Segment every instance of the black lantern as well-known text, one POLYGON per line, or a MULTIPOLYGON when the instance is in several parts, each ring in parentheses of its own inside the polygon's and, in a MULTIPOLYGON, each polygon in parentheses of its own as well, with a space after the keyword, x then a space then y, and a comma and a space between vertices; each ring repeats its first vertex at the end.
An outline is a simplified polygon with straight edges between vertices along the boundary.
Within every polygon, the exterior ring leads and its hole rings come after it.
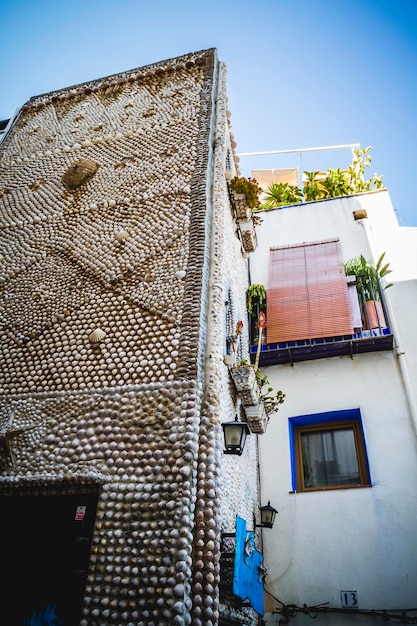
POLYGON ((261 524, 255 526, 268 528, 272 528, 275 520, 276 514, 279 512, 275 508, 270 505, 270 501, 268 501, 268 505, 261 507, 260 508, 261 524))
POLYGON ((230 454, 241 455, 243 451, 247 435, 250 433, 249 429, 246 423, 238 421, 237 415, 235 420, 230 422, 222 423, 224 434, 225 449, 224 454, 230 454))

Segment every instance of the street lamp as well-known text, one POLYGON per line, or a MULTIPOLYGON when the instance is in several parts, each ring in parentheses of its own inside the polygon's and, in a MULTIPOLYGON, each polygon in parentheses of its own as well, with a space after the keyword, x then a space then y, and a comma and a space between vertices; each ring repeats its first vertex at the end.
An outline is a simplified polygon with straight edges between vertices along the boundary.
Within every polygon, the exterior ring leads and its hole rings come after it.
POLYGON ((264 506, 259 508, 260 512, 261 520, 261 524, 255 524, 255 527, 272 528, 275 520, 276 514, 279 512, 275 508, 270 505, 270 501, 268 501, 268 504, 264 506))
POLYGON ((238 421, 238 418, 236 414, 235 420, 230 422, 222 423, 223 433, 224 431, 225 454, 230 454, 241 455, 244 447, 247 435, 250 433, 249 429, 246 423, 238 421))

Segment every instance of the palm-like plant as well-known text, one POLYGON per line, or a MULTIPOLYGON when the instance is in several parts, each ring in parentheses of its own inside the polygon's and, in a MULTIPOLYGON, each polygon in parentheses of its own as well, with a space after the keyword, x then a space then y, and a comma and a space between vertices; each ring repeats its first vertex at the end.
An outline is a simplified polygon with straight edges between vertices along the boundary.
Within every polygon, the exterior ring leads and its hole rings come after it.
POLYGON ((302 193, 300 189, 294 185, 290 185, 287 183, 274 183, 269 186, 265 196, 265 200, 261 208, 275 208, 301 202, 302 197, 302 193))
MULTIPOLYGON (((383 264, 385 252, 383 252, 375 265, 372 261, 367 261, 363 255, 352 258, 343 264, 346 276, 352 275, 356 276, 358 283, 357 287, 359 292, 362 291, 366 301, 375 300, 379 300, 379 290, 380 280, 393 271, 389 269, 389 263, 383 264)), ((384 290, 392 286, 392 283, 385 285, 384 290)))
POLYGON ((306 178, 306 181, 304 185, 304 199, 309 202, 310 201, 315 201, 320 198, 325 194, 318 184, 318 177, 319 171, 303 171, 306 178))

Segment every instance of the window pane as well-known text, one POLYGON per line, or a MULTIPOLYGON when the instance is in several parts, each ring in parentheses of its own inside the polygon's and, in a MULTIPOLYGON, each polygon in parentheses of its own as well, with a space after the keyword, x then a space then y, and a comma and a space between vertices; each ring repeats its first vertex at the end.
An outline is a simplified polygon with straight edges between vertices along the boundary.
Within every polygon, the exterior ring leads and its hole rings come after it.
POLYGON ((304 487, 308 488, 355 484, 360 484, 360 475, 356 451, 354 432, 352 428, 325 431, 305 432, 301 433, 301 442, 303 462, 304 487))

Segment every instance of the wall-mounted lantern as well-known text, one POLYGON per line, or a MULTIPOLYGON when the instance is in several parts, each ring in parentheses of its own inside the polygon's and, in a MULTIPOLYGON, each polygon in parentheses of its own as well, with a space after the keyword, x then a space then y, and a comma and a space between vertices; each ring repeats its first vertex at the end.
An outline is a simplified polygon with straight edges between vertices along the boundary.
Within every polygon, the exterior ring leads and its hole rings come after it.
POLYGON ((224 431, 225 454, 231 454, 240 455, 242 454, 247 436, 250 432, 247 424, 238 420, 237 415, 234 421, 222 423, 223 433, 224 431))
POLYGON ((260 512, 261 520, 261 524, 255 524, 255 527, 272 528, 275 520, 276 514, 279 512, 275 508, 271 506, 270 501, 268 501, 268 504, 264 506, 259 508, 260 512))

